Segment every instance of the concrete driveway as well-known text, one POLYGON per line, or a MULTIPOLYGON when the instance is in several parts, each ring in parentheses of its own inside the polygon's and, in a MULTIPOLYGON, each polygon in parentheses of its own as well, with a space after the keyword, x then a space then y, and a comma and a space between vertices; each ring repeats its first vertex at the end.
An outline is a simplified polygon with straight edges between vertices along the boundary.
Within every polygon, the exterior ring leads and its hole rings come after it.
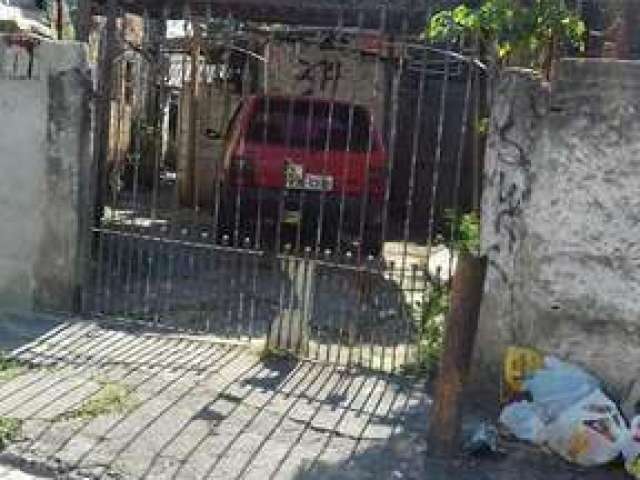
POLYGON ((428 400, 422 384, 404 378, 287 359, 262 359, 245 345, 108 328, 92 323, 68 323, 20 350, 17 356, 32 366, 0 385, 0 415, 24 420, 22 437, 5 451, 0 460, 40 475, 67 478, 245 479, 287 479, 328 478, 352 468, 359 478, 420 478, 422 455, 415 451, 425 426, 428 400))

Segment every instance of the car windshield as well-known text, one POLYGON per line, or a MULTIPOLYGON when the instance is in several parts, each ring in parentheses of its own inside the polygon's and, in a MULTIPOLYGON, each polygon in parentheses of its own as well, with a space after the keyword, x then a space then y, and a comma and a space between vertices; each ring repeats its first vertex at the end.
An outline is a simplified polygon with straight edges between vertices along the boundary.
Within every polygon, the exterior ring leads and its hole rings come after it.
POLYGON ((341 103, 332 103, 325 101, 312 101, 305 99, 269 99, 268 103, 263 97, 259 102, 249 127, 247 138, 250 142, 263 143, 314 150, 324 150, 327 146, 329 150, 364 152, 376 148, 376 142, 370 142, 370 126, 369 115, 363 107, 341 103))

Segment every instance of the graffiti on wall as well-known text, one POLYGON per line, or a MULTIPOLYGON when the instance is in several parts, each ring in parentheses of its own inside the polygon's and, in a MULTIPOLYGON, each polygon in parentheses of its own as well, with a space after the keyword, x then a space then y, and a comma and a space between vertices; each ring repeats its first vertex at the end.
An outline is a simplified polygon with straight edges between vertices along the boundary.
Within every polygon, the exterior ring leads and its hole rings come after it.
POLYGON ((341 77, 342 63, 337 59, 322 58, 316 61, 300 57, 298 59, 298 72, 294 77, 301 89, 301 95, 308 96, 318 94, 335 94, 338 88, 341 77))
POLYGON ((491 264, 504 282, 510 284, 510 274, 524 227, 524 213, 530 197, 533 179, 530 156, 536 141, 535 125, 540 115, 536 108, 536 99, 530 99, 527 112, 519 102, 513 102, 514 92, 506 91, 499 94, 503 94, 504 108, 496 108, 492 123, 492 136, 489 156, 490 164, 487 174, 489 183, 487 187, 494 193, 488 198, 491 204, 489 208, 493 226, 492 241, 488 249, 491 264))

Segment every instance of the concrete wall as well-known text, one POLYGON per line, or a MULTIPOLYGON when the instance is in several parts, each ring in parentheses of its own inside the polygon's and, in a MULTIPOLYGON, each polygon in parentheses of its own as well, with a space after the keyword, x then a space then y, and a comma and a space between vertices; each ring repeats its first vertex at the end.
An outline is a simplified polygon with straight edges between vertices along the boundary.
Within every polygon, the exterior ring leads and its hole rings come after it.
POLYGON ((513 71, 505 73, 496 91, 486 161, 483 206, 483 245, 489 255, 490 261, 478 343, 477 364, 496 381, 503 347, 509 344, 532 345, 588 367, 603 379, 620 398, 627 398, 640 383, 640 215, 640 63, 602 60, 584 61, 568 60, 559 65, 559 80, 546 87, 530 74, 513 71))
POLYGON ((0 273, 0 307, 22 308, 69 309, 77 299, 82 273, 82 238, 87 236, 86 224, 90 210, 89 183, 91 164, 91 76, 86 60, 86 49, 81 45, 70 43, 41 42, 34 39, 0 36, 0 113, 2 120, 0 131, 0 273))

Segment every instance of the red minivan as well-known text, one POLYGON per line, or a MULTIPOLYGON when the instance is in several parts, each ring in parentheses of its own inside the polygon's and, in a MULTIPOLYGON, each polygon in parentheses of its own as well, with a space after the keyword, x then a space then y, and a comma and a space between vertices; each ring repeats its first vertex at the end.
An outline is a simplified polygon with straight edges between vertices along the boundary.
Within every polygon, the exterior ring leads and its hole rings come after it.
POLYGON ((233 115, 226 135, 221 177, 223 216, 229 230, 237 227, 243 235, 255 232, 256 223, 260 218, 263 236, 275 231, 274 226, 297 227, 303 245, 316 246, 318 223, 323 218, 320 239, 324 247, 335 246, 339 236, 345 241, 357 241, 363 225, 365 248, 377 251, 385 189, 387 158, 380 133, 373 123, 372 113, 365 106, 311 97, 251 96, 244 99, 233 115))

